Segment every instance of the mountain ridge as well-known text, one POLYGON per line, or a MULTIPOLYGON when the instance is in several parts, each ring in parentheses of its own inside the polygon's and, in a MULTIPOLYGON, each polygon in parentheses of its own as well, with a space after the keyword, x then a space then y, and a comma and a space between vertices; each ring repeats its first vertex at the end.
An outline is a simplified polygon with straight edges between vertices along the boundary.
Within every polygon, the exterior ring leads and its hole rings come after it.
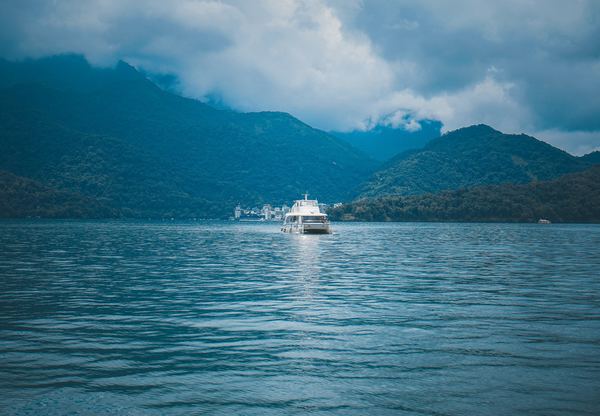
POLYGON ((362 186, 360 197, 372 197, 397 194, 406 195, 421 194, 485 184, 520 183, 552 179, 568 173, 584 170, 591 165, 585 159, 574 156, 533 137, 522 134, 517 135, 505 134, 486 125, 480 124, 451 131, 429 142, 421 149, 412 150, 399 154, 387 162, 368 180, 362 186))

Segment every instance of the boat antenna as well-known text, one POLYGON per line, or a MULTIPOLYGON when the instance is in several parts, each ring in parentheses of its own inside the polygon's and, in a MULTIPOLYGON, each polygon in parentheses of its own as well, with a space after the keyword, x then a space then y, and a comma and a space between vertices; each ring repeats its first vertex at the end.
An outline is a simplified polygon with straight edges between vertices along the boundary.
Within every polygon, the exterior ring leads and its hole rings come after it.
POLYGON ((308 199, 308 195, 307 191, 304 195, 304 200, 307 200, 308 199))

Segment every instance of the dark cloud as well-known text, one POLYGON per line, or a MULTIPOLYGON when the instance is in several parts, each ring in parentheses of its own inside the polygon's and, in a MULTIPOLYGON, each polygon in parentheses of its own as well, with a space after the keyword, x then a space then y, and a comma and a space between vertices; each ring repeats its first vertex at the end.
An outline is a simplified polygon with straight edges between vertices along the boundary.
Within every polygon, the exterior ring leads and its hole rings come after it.
MULTIPOLYGON (((427 97, 467 90, 488 76, 500 84, 511 85, 509 96, 530 113, 516 127, 532 132, 550 129, 569 131, 596 132, 600 130, 600 100, 597 93, 600 89, 600 3, 589 1, 567 2, 553 1, 523 2, 519 1, 491 2, 456 1, 452 2, 424 1, 416 2, 367 0, 361 3, 361 7, 345 21, 348 25, 369 35, 377 49, 388 62, 409 62, 413 64, 410 71, 398 75, 397 88, 408 87, 427 97)), ((495 114, 500 125, 502 117, 512 117, 512 114, 495 114)))

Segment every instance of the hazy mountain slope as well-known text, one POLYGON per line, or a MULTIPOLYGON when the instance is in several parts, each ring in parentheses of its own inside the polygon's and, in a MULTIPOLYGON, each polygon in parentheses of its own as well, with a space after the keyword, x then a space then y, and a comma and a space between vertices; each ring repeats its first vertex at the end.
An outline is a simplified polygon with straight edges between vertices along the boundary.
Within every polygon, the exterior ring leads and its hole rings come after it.
POLYGON ((331 132, 331 134, 353 146, 375 159, 381 161, 385 161, 400 153, 412 149, 419 149, 424 147, 429 141, 440 136, 441 123, 437 121, 420 121, 421 129, 413 132, 405 130, 401 128, 394 128, 387 126, 378 126, 368 131, 338 132, 331 132))
POLYGON ((423 149, 410 151, 401 154, 386 163, 363 187, 361 196, 366 197, 395 194, 409 195, 436 192, 442 190, 463 188, 483 184, 522 183, 552 179, 562 175, 589 167, 590 163, 571 155, 548 144, 526 135, 506 135, 485 125, 477 125, 453 131, 429 142, 423 149))
POLYGON ((3 80, 0 95, 0 145, 7 149, 0 157, 0 168, 66 189, 72 189, 90 196, 106 198, 111 204, 134 216, 226 216, 237 202, 251 204, 288 202, 306 190, 323 201, 347 200, 353 196, 358 184, 371 172, 375 163, 359 151, 322 131, 316 130, 287 114, 270 112, 245 114, 214 109, 197 101, 180 97, 160 89, 127 64, 121 63, 114 69, 95 70, 79 57, 61 57, 43 61, 37 69, 51 72, 43 76, 32 70, 37 61, 21 63, 1 62, 3 80), (61 78, 61 68, 67 74, 81 74, 75 81, 61 78), (22 64, 27 67, 25 74, 32 73, 37 76, 26 77, 19 72, 22 64))
POLYGON ((330 213, 333 219, 342 220, 371 221, 503 221, 526 222, 536 221, 540 218, 547 218, 554 222, 600 222, 600 166, 595 166, 585 171, 570 174, 554 180, 521 185, 506 184, 502 185, 489 185, 454 191, 446 191, 434 194, 403 196, 388 196, 360 200, 334 209, 330 213))

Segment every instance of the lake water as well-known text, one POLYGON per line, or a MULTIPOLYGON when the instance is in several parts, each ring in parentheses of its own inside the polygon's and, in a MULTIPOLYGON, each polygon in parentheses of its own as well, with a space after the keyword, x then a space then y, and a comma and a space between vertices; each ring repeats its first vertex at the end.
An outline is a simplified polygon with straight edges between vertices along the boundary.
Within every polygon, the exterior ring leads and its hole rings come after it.
POLYGON ((8 415, 204 414, 225 415, 507 415, 600 414, 600 225, 424 224, 335 224, 335 234, 306 236, 280 234, 278 224, 7 221, 0 223, 0 413, 8 415))

